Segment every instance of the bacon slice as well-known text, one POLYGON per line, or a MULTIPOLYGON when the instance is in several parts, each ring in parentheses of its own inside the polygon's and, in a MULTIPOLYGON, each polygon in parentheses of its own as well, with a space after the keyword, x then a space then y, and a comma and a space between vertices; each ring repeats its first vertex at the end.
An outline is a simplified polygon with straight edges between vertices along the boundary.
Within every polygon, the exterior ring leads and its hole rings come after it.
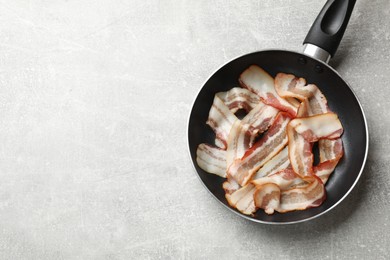
POLYGON ((264 209, 265 213, 269 214, 273 214, 275 210, 278 210, 280 206, 281 198, 281 191, 279 186, 273 183, 267 183, 260 186, 260 187, 256 189, 253 195, 255 208, 259 208, 264 209))
MULTIPOLYGON (((272 181, 274 178, 274 182, 281 183, 277 179, 280 175, 285 175, 281 177, 288 177, 287 172, 281 172, 285 169, 290 165, 288 157, 288 150, 289 149, 285 148, 275 156, 262 167, 256 174, 253 178, 254 180, 270 175, 272 181), (275 173, 280 172, 277 174, 275 173)), ((238 190, 234 192, 233 196, 226 196, 228 201, 231 206, 236 208, 241 212, 248 215, 252 214, 257 210, 254 204, 253 197, 255 189, 249 188, 253 186, 252 182, 248 184, 238 190)), ((296 176, 296 174, 293 175, 296 176)))
POLYGON ((275 89, 279 96, 286 98, 287 97, 291 97, 296 98, 302 101, 307 98, 313 95, 314 91, 318 89, 315 85, 310 84, 306 86, 306 80, 303 78, 299 78, 291 74, 278 73, 275 78, 275 89))
POLYGON ((314 177, 312 182, 304 186, 305 187, 293 188, 293 189, 281 192, 281 196, 280 200, 281 202, 279 206, 276 210, 281 213, 298 210, 304 210, 308 208, 320 206, 326 197, 326 191, 324 185, 318 177, 314 177))
POLYGON ((227 139, 232 126, 236 120, 238 120, 236 116, 235 116, 218 96, 215 96, 214 99, 213 104, 210 110, 208 119, 206 123, 212 128, 216 135, 215 144, 221 148, 226 149, 227 143, 227 139))
POLYGON ((233 162, 228 169, 227 174, 233 178, 243 187, 250 179, 255 172, 262 166, 282 149, 287 143, 286 127, 288 123, 291 119, 291 116, 284 112, 280 112, 276 118, 273 124, 270 128, 259 141, 254 144, 244 155, 242 159, 238 159, 233 162))
POLYGON ((280 110, 288 112, 292 117, 295 117, 297 112, 297 108, 281 97, 277 93, 274 86, 274 80, 269 74, 259 67, 255 65, 252 65, 241 74, 239 80, 240 84, 254 93, 261 97, 262 101, 267 104, 279 109, 280 110))
POLYGON ((275 184, 281 187, 281 189, 286 189, 289 187, 295 186, 304 182, 294 173, 292 169, 285 169, 276 173, 266 177, 260 178, 249 183, 237 190, 229 196, 226 196, 228 202, 231 206, 236 208, 241 212, 248 215, 253 214, 257 209, 254 202, 254 194, 256 190, 255 186, 271 183, 275 184))
POLYGON ((244 117, 242 121, 238 120, 234 123, 229 134, 227 145, 227 166, 231 165, 235 159, 240 159, 244 154, 252 145, 256 135, 262 133, 267 130, 274 120, 278 112, 278 110, 261 102, 252 110, 244 117))
POLYGON ((313 170, 315 175, 321 178, 322 181, 325 185, 330 175, 334 170, 343 155, 342 139, 340 138, 333 140, 323 139, 319 141, 320 162, 318 165, 314 166, 313 170))
POLYGON ((260 97, 246 89, 238 87, 235 87, 228 91, 224 92, 220 92, 216 94, 224 103, 229 109, 234 114, 237 110, 242 109, 246 110, 248 112, 250 111, 260 103, 260 97))
POLYGON ((291 121, 289 125, 294 128, 296 132, 304 137, 307 141, 312 142, 318 141, 321 138, 325 138, 332 139, 340 137, 342 133, 343 129, 340 121, 338 118, 337 114, 331 113, 327 113, 304 118, 297 118, 291 121))
MULTIPOLYGON (((297 210, 303 210, 312 207, 320 206, 324 199, 325 199, 326 193, 324 186, 318 177, 313 177, 311 182, 305 184, 301 182, 296 188, 284 190, 283 189, 280 184, 269 182, 262 182, 258 185, 256 185, 256 190, 254 193, 254 203, 256 207, 264 209, 267 214, 273 214, 275 210, 281 213, 297 210)), ((295 176, 295 180, 302 181, 298 176, 295 176)))
POLYGON ((199 166, 199 167, 207 172, 215 174, 222 177, 226 177, 226 151, 216 147, 213 147, 210 145, 202 143, 198 146, 197 151, 197 157, 196 159, 199 166))
POLYGON ((285 148, 276 155, 270 160, 262 167, 259 169, 253 177, 253 181, 254 180, 270 175, 279 171, 287 168, 290 164, 289 158, 288 155, 288 146, 285 147, 285 148))
POLYGON ((249 183, 249 184, 246 185, 240 188, 231 194, 226 196, 227 202, 228 200, 229 205, 237 209, 244 214, 248 215, 253 214, 256 210, 253 199, 253 195, 255 191, 255 185, 249 183))
POLYGON ((334 138, 340 137, 343 129, 337 115, 333 113, 327 113, 325 114, 317 115, 305 118, 297 118, 292 120, 287 127, 287 133, 289 141, 288 143, 289 151, 289 156, 292 167, 297 174, 304 178, 313 175, 313 155, 311 149, 312 147, 310 143, 318 141, 321 138, 333 137, 334 138))
POLYGON ((302 102, 298 111, 297 117, 303 117, 330 112, 327 105, 327 101, 325 97, 316 85, 312 84, 306 85, 306 80, 302 78, 299 78, 291 74, 278 73, 275 79, 275 88, 277 93, 282 97, 286 99, 297 98, 302 102))
POLYGON ((228 196, 233 193, 241 187, 233 178, 229 178, 229 176, 225 182, 224 182, 222 187, 223 187, 224 190, 226 195, 224 196, 228 196))

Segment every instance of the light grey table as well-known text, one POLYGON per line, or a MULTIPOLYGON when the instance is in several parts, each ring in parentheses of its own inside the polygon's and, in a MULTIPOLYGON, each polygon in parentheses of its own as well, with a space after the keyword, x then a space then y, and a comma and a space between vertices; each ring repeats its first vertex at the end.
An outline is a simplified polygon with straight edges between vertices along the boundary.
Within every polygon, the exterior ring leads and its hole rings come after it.
POLYGON ((105 0, 93 1, 59 0, 55 1, 0 1, 0 259, 7 259, 261 259, 390 259, 390 229, 388 225, 390 212, 389 134, 390 80, 390 4, 388 0, 358 1, 340 48, 331 63, 350 84, 362 102, 370 128, 370 151, 366 167, 358 186, 335 210, 313 221, 297 225, 273 226, 252 223, 231 213, 222 206, 205 190, 194 172, 187 154, 186 123, 193 99, 207 77, 222 64, 239 55, 267 48, 279 48, 299 51, 307 30, 326 1, 285 0, 221 1, 177 1, 105 0))

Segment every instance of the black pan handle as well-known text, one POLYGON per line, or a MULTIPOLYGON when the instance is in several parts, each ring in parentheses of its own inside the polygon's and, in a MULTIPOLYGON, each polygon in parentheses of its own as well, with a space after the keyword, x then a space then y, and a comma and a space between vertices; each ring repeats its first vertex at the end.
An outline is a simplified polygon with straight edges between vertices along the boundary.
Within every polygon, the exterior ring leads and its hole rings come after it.
POLYGON ((304 44, 311 44, 321 48, 327 52, 333 57, 339 45, 344 33, 351 15, 353 9, 355 4, 356 0, 328 0, 316 19, 308 33, 304 41, 304 44))

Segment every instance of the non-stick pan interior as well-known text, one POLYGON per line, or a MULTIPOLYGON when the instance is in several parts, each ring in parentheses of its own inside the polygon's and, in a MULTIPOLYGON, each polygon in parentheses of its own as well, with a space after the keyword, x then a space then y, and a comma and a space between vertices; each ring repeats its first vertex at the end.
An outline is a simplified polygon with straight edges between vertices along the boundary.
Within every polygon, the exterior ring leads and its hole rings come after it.
POLYGON ((200 178, 210 192, 220 201, 228 207, 222 187, 224 179, 218 176, 204 172, 196 163, 196 148, 201 143, 214 144, 215 134, 206 123, 215 93, 228 90, 239 85, 238 80, 240 74, 249 66, 255 64, 261 67, 273 77, 279 72, 290 73, 306 79, 308 83, 316 84, 326 96, 330 109, 338 114, 344 128, 342 139, 344 146, 344 156, 337 166, 326 185, 327 198, 321 206, 302 211, 298 211, 281 214, 277 213, 270 215, 265 214, 261 209, 253 216, 249 216, 250 219, 261 222, 274 223, 285 223, 298 222, 312 218, 325 212, 342 200, 355 184, 364 165, 368 147, 366 122, 363 112, 356 97, 344 80, 333 70, 326 65, 302 54, 286 51, 271 50, 252 53, 238 58, 225 65, 210 77, 199 93, 194 103, 190 116, 188 128, 188 137, 190 153, 196 170, 200 178))

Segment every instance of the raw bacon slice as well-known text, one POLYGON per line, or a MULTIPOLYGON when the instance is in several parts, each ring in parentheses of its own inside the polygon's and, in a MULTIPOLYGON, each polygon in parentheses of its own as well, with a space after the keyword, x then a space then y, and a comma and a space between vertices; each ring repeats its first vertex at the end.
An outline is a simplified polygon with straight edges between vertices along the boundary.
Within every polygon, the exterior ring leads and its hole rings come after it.
POLYGON ((311 142, 315 142, 322 138, 332 137, 335 138, 340 137, 343 129, 337 115, 333 113, 327 113, 325 114, 317 115, 305 118, 297 118, 292 120, 287 127, 287 133, 289 141, 288 143, 289 151, 289 156, 292 167, 297 174, 304 178, 313 175, 313 158, 311 142))
POLYGON ((196 159, 199 166, 201 168, 207 172, 215 174, 222 177, 226 177, 226 151, 215 147, 210 146, 210 145, 202 143, 198 146, 197 151, 197 157, 196 159))
POLYGON ((279 171, 287 168, 290 164, 289 158, 288 155, 288 146, 285 147, 285 148, 276 155, 270 160, 262 167, 259 169, 253 177, 253 181, 254 180, 270 175, 279 171))
POLYGON ((213 104, 210 110, 208 119, 206 123, 215 131, 216 137, 215 144, 221 148, 226 149, 227 143, 227 139, 232 126, 237 119, 237 118, 229 109, 217 95, 214 98, 213 104))
POLYGON ((306 183, 291 169, 286 169, 273 174, 272 174, 267 177, 260 178, 251 182, 256 188, 252 195, 253 202, 255 209, 260 208, 264 209, 267 214, 273 214, 275 209, 278 209, 280 204, 280 195, 282 191, 289 189, 296 186, 301 185, 306 183))
POLYGON ((246 89, 238 87, 235 87, 228 91, 224 92, 220 92, 216 94, 224 103, 229 109, 231 112, 235 113, 237 110, 242 109, 246 110, 248 112, 250 111, 260 103, 260 98, 255 94, 246 89))
POLYGON ((320 206, 326 197, 326 191, 324 185, 318 177, 314 177, 312 182, 303 187, 296 188, 289 190, 281 192, 281 196, 280 200, 281 202, 279 206, 276 210, 281 213, 298 210, 304 210, 308 208, 320 206))
POLYGON ((244 154, 252 145, 254 140, 257 135, 266 131, 273 122, 278 112, 278 110, 261 102, 252 110, 244 117, 242 121, 238 120, 234 123, 229 134, 227 145, 227 166, 231 165, 235 159, 240 159, 244 154))
POLYGON ((296 98, 303 102, 298 110, 298 117, 320 114, 330 112, 327 105, 327 101, 325 97, 316 85, 312 84, 306 85, 306 80, 302 78, 299 78, 291 74, 278 73, 275 79, 275 88, 277 93, 282 97, 286 99, 292 98, 296 98), (303 111, 299 111, 303 109, 303 111))
POLYGON ((259 141, 254 144, 244 155, 242 159, 238 159, 233 162, 228 169, 227 174, 233 178, 243 187, 251 178, 254 173, 262 166, 282 149, 287 144, 286 125, 291 121, 291 116, 284 112, 280 112, 276 118, 273 124, 270 128, 259 141))
POLYGON ((289 187, 295 186, 301 183, 304 183, 293 171, 292 169, 285 169, 269 176, 258 179, 253 181, 242 187, 233 193, 229 196, 226 196, 228 202, 231 206, 236 208, 241 212, 248 215, 252 214, 256 211, 256 207, 254 201, 254 194, 256 190, 255 186, 260 185, 271 183, 275 184, 279 186, 283 189, 287 189, 289 187))
MULTIPOLYGON (((303 185, 300 182, 299 187, 286 190, 276 183, 268 182, 256 185, 256 190, 254 193, 254 203, 256 207, 264 209, 267 214, 273 214, 275 210, 281 213, 297 210, 303 210, 312 207, 317 207, 322 203, 326 196, 326 192, 323 184, 318 177, 313 177, 311 182, 303 185)), ((302 181, 297 175, 295 179, 302 181)))
MULTIPOLYGON (((276 182, 279 175, 287 174, 289 172, 281 172, 276 175, 274 174, 285 169, 290 165, 288 157, 288 150, 289 149, 285 148, 275 156, 262 167, 256 174, 253 178, 254 180, 265 176, 270 175, 271 179, 265 179, 269 180, 273 180, 275 182, 280 183, 280 181, 276 182)), ((226 196, 228 201, 231 206, 237 208, 241 212, 248 215, 253 214, 256 210, 253 199, 255 189, 249 188, 253 186, 253 184, 249 183, 243 187, 235 193, 231 194, 234 196, 226 196)), ((284 177, 288 177, 288 175, 284 175, 284 177)), ((296 174, 293 175, 296 176, 296 174)))
POLYGON ((259 67, 255 65, 252 65, 241 74, 239 80, 242 86, 246 88, 260 96, 263 102, 276 108, 280 110, 288 112, 292 117, 295 117, 297 112, 297 108, 281 97, 277 93, 274 86, 274 80, 269 74, 259 67))
POLYGON ((255 135, 259 133, 262 133, 269 128, 277 114, 278 114, 279 110, 271 106, 267 105, 262 102, 261 102, 246 115, 242 120, 242 124, 248 124, 250 127, 251 135, 255 135))
POLYGON ((275 89, 279 96, 284 98, 291 97, 296 98, 302 101, 312 96, 314 92, 318 91, 318 87, 312 84, 306 85, 306 80, 303 78, 299 78, 291 74, 278 73, 275 78, 275 89))
POLYGON ((264 209, 265 213, 269 214, 273 214, 275 210, 278 210, 280 206, 281 198, 281 191, 279 186, 273 183, 267 183, 262 185, 255 191, 253 195, 254 199, 254 204, 255 208, 259 208, 264 209))
POLYGON ((226 159, 227 167, 231 165, 236 158, 241 158, 249 148, 251 144, 251 135, 249 131, 250 125, 248 124, 242 124, 240 120, 237 120, 233 125, 229 134, 229 136, 227 142, 227 151, 226 155, 227 155, 226 159))
POLYGON ((337 138, 339 139, 331 140, 325 139, 319 140, 319 144, 320 162, 318 165, 314 166, 313 170, 315 175, 321 178, 322 181, 325 185, 330 175, 334 170, 343 155, 343 151, 342 142, 341 138, 337 138))
POLYGON ((286 190, 292 187, 294 187, 303 183, 305 182, 290 168, 286 169, 282 170, 268 176, 264 177, 251 181, 252 184, 256 186, 261 186, 268 183, 273 183, 279 186, 281 190, 286 190))
POLYGON ((256 189, 255 190, 255 185, 249 183, 249 184, 246 185, 237 190, 233 193, 229 195, 226 195, 226 198, 230 206, 234 207, 235 208, 244 214, 248 215, 253 214, 256 210, 255 203, 254 205, 253 195, 256 189))
POLYGON ((340 121, 338 118, 337 114, 331 113, 327 113, 304 118, 297 118, 291 121, 289 125, 294 128, 296 132, 304 137, 307 141, 312 142, 318 141, 321 138, 335 139, 341 136, 343 129, 340 121))

